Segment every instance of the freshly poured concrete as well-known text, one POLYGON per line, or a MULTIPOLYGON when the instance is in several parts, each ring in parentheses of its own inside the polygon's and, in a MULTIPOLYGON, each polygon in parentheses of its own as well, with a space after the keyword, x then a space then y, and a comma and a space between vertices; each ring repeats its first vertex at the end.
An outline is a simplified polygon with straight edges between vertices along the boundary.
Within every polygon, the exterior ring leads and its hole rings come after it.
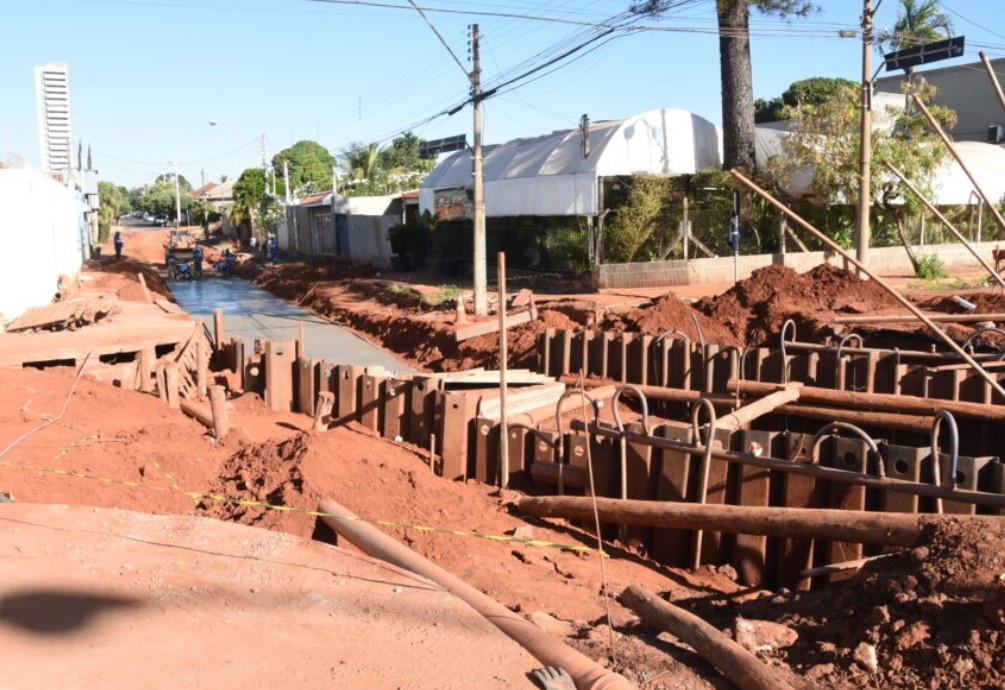
POLYGON ((299 322, 304 324, 305 351, 308 356, 322 358, 332 363, 364 366, 379 365, 392 372, 405 373, 415 371, 388 353, 345 329, 241 279, 240 278, 171 281, 169 285, 179 305, 194 318, 200 318, 212 331, 214 309, 223 309, 225 336, 228 341, 233 337, 242 338, 247 352, 253 351, 255 340, 291 341, 297 339, 299 322))

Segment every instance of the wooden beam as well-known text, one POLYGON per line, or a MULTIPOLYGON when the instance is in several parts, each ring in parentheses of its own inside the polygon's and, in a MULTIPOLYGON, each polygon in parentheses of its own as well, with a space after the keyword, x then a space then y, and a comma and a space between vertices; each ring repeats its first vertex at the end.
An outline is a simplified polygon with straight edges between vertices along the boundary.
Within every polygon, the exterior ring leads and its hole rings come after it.
MULTIPOLYGON (((836 324, 878 324, 912 322, 918 322, 918 317, 912 314, 905 314, 901 315, 862 315, 835 317, 831 321, 836 324)), ((1005 322, 1005 313, 975 314, 971 313, 963 314, 933 314, 929 313, 925 315, 933 322, 965 323, 980 322, 1005 322)))
MULTIPOLYGON (((458 342, 483 335, 498 332, 499 328, 498 320, 479 322, 460 329, 456 329, 455 336, 458 342)), ((526 323, 528 323, 536 318, 536 313, 529 310, 507 317, 507 327, 509 328, 526 323)))
POLYGON ((619 599, 622 604, 637 613, 644 622, 670 633, 689 646, 742 690, 794 690, 791 685, 779 677, 778 671, 770 668, 736 642, 700 618, 650 593, 642 585, 631 585, 621 595, 619 599))
MULTIPOLYGON (((812 539, 880 545, 914 547, 920 541, 922 520, 926 522, 967 519, 962 516, 921 515, 825 509, 741 506, 718 504, 700 504, 566 496, 521 497, 516 505, 522 513, 532 516, 593 520, 594 502, 601 522, 607 522, 677 529, 720 531, 735 534, 757 534, 771 537, 812 539)), ((999 530, 1005 528, 1005 518, 990 516, 972 517, 984 527, 999 530)))
MULTIPOLYGON (((1005 407, 978 403, 924 398, 912 396, 874 393, 863 393, 845 390, 835 390, 805 386, 801 389, 800 398, 802 402, 890 412, 931 415, 940 410, 946 410, 958 417, 997 422, 1005 421, 1005 407)), ((780 384, 768 383, 731 379, 726 386, 730 391, 745 394, 764 395, 784 389, 780 384)))

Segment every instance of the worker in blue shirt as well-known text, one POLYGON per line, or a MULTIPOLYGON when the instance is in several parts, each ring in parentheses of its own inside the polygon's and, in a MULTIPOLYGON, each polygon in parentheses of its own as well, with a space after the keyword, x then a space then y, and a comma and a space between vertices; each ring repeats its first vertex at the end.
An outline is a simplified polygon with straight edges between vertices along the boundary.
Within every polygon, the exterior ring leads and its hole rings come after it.
POLYGON ((270 234, 269 241, 269 248, 272 262, 274 262, 277 260, 278 250, 278 240, 276 234, 270 234))
POLYGON ((114 234, 113 242, 116 258, 119 261, 122 257, 122 252, 124 244, 120 231, 116 231, 114 234))
POLYGON ((193 254, 194 274, 196 278, 202 278, 202 264, 204 256, 202 247, 198 244, 196 244, 193 250, 193 254))

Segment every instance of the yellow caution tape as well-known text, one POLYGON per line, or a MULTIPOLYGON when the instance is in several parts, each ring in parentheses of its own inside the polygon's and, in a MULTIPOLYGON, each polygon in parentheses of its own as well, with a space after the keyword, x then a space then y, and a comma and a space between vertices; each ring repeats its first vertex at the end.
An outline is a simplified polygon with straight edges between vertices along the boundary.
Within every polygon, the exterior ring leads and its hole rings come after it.
MULTIPOLYGON (((512 536, 436 527, 385 520, 372 520, 353 515, 340 515, 284 505, 198 492, 183 491, 168 473, 164 472, 173 487, 152 486, 133 481, 109 478, 68 470, 49 468, 22 463, 0 461, 0 466, 26 469, 49 474, 96 481, 101 483, 183 495, 194 502, 205 500, 275 511, 281 511, 351 521, 357 521, 380 526, 413 530, 425 533, 447 534, 462 537, 469 537, 501 543, 519 544, 539 548, 550 548, 564 551, 598 553, 606 557, 607 552, 589 546, 558 543, 545 540, 520 538, 512 536)), ((100 435, 96 434, 61 450, 55 457, 62 458, 73 447, 100 440, 100 435)))

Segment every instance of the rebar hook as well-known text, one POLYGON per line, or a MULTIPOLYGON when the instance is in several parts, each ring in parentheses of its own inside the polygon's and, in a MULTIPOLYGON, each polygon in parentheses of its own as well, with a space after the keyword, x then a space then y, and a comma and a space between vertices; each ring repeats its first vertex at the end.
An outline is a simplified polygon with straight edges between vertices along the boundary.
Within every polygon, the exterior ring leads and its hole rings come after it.
POLYGON ((649 415, 647 399, 641 389, 635 384, 628 383, 618 386, 612 400, 612 413, 618 431, 624 434, 624 426, 618 408, 618 403, 621 395, 626 389, 632 392, 639 398, 641 405, 643 418, 642 423, 646 435, 650 435, 649 422, 649 415))
POLYGON ((782 359, 781 372, 782 384, 789 382, 786 346, 786 334, 791 326, 792 332, 792 338, 791 342, 796 342, 796 324, 794 320, 789 317, 783 324, 780 334, 780 350, 782 359))
MULTIPOLYGON (((818 446, 826 436, 837 430, 843 430, 851 432, 857 435, 866 442, 870 450, 878 456, 879 452, 878 444, 863 430, 859 427, 849 423, 834 421, 820 428, 812 437, 809 449, 809 458, 811 464, 818 465, 819 461, 816 451, 818 446)), ((882 479, 886 478, 884 463, 880 460, 877 464, 877 476, 882 479)))
POLYGON ((835 368, 835 387, 837 387, 839 383, 840 366, 842 355, 842 351, 846 343, 851 340, 858 340, 859 348, 863 347, 864 342, 861 336, 855 333, 849 333, 841 339, 836 351, 835 368))

